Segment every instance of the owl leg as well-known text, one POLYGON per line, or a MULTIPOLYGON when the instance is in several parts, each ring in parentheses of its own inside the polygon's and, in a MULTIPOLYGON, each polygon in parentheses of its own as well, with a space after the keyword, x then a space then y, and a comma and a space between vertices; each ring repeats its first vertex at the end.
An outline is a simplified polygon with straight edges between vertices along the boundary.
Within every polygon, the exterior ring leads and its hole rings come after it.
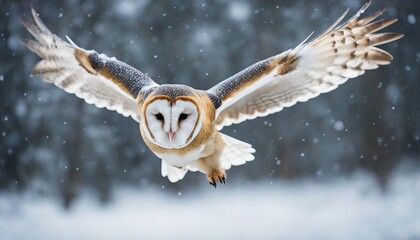
POLYGON ((226 145, 221 136, 218 132, 217 132, 211 145, 207 146, 203 152, 205 152, 208 154, 194 162, 193 167, 202 173, 206 174, 208 182, 216 189, 217 183, 225 184, 226 180, 226 171, 222 168, 222 164, 221 160, 223 151, 226 145))
POLYGON ((209 182, 209 184, 216 188, 217 184, 217 182, 220 182, 220 184, 225 184, 226 176, 225 171, 222 169, 218 169, 216 170, 211 170, 213 171, 209 174, 207 174, 207 178, 209 182))
POLYGON ((226 175, 225 170, 221 167, 221 163, 220 158, 221 153, 220 151, 216 151, 216 152, 209 156, 197 160, 196 165, 197 169, 207 175, 207 179, 210 184, 214 187, 216 188, 218 182, 222 184, 222 183, 225 184, 226 179, 226 175))

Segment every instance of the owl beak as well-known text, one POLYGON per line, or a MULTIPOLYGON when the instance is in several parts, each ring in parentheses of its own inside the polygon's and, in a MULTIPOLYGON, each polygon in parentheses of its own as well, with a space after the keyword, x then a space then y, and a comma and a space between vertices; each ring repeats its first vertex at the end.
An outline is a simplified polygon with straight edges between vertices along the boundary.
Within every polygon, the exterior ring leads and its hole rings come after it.
POLYGON ((168 133, 169 140, 172 141, 174 134, 175 134, 172 130, 172 128, 168 133))

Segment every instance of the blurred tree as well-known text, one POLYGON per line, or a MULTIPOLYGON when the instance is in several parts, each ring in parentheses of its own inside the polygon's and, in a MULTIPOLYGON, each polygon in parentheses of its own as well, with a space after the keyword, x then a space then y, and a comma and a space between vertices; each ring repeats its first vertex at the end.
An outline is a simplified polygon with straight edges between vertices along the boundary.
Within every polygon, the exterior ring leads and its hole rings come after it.
MULTIPOLYGON (((365 1, 331 0, 307 1, 197 1, 190 3, 179 1, 81 1, 68 0, 33 3, 48 27, 60 37, 70 36, 78 45, 114 56, 142 70, 160 83, 182 83, 206 89, 255 62, 295 46, 314 30, 319 33, 332 23, 349 6, 351 15, 365 1)), ((186 187, 200 187, 203 180, 192 173, 179 183, 171 184, 160 176, 160 162, 146 147, 140 137, 137 123, 118 114, 88 105, 81 100, 41 81, 38 77, 30 78, 31 68, 38 59, 19 43, 20 39, 29 37, 19 22, 20 17, 30 9, 26 0, 6 1, 1 2, 0 27, 0 189, 7 191, 17 189, 30 189, 47 194, 60 194, 65 206, 69 207, 82 189, 93 190, 104 203, 111 198, 112 187, 118 184, 131 184, 139 187, 156 186, 176 191, 186 187)), ((257 150, 255 161, 230 171, 229 180, 237 178, 249 179, 315 177, 330 177, 335 175, 350 174, 356 170, 365 169, 378 176, 379 182, 384 184, 398 163, 408 160, 419 164, 420 148, 420 87, 418 65, 420 61, 419 36, 417 19, 420 11, 420 1, 375 1, 368 12, 384 7, 389 8, 383 17, 397 17, 401 20, 389 30, 404 32, 406 37, 386 47, 396 57, 392 64, 350 81, 333 92, 273 115, 227 128, 223 131, 235 137, 252 143, 257 150)))

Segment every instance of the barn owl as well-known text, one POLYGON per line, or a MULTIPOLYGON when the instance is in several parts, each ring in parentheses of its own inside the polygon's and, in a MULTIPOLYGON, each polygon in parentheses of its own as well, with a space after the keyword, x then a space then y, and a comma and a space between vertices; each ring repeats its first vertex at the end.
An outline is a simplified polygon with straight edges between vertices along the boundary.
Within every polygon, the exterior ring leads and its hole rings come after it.
POLYGON ((397 19, 386 19, 375 21, 385 10, 377 11, 366 17, 360 17, 371 3, 364 5, 354 16, 340 25, 348 10, 324 32, 311 40, 307 39, 296 47, 256 63, 207 90, 199 90, 189 86, 178 84, 164 84, 160 85, 138 70, 112 57, 79 47, 67 36, 68 43, 49 31, 32 7, 32 20, 22 17, 22 23, 36 40, 23 39, 22 43, 43 59, 33 67, 33 75, 39 75, 46 83, 52 83, 58 87, 98 107, 113 110, 127 117, 129 116, 139 123, 141 136, 148 147, 161 161, 161 174, 172 182, 176 182, 182 179, 188 171, 198 171, 205 174, 209 183, 215 187, 217 183, 225 183, 227 170, 234 166, 241 165, 254 159, 252 145, 219 132, 223 127, 275 113, 298 102, 303 102, 334 89, 348 80, 364 74, 365 70, 376 69, 380 65, 389 64, 393 57, 387 52, 375 46, 396 40, 404 36, 397 33, 375 33, 394 23, 397 19))

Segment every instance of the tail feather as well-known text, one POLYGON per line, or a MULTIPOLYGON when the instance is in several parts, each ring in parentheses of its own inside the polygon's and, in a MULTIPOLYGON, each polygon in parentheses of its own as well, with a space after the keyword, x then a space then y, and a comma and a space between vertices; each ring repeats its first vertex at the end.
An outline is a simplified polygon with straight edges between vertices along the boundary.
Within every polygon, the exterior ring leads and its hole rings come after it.
POLYGON ((161 173, 163 177, 168 177, 169 181, 173 183, 174 183, 184 178, 188 170, 184 168, 177 168, 173 166, 170 165, 163 160, 162 159, 161 168, 161 173))
POLYGON ((245 142, 236 139, 227 135, 221 133, 222 138, 226 145, 223 151, 221 162, 223 169, 227 170, 231 168, 231 166, 236 166, 244 164, 249 161, 251 161, 255 159, 252 153, 255 153, 255 149, 249 144, 245 142))

